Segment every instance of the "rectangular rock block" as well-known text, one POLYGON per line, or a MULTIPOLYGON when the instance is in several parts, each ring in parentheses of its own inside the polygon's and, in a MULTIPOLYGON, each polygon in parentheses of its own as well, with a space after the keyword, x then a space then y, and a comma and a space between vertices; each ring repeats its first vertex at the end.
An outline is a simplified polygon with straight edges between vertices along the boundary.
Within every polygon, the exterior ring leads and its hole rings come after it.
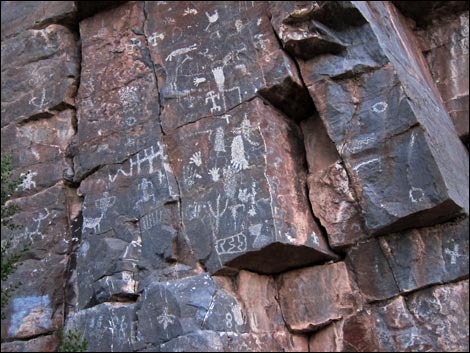
MULTIPOLYGON (((142 28, 144 24, 144 11, 142 2, 131 2, 80 22, 80 30, 82 41, 82 71, 77 100, 78 102, 77 111, 78 129, 73 150, 75 169, 75 179, 80 180, 98 167, 106 164, 121 163, 144 149, 156 147, 161 138, 159 99, 157 85, 142 28), (115 18, 122 18, 123 21, 116 22, 115 18)), ((140 170, 137 165, 136 173, 140 170)))
POLYGON ((336 322, 320 331, 310 338, 310 351, 324 352, 367 352, 402 351, 455 351, 464 352, 468 351, 468 280, 460 282, 441 286, 432 287, 415 293, 406 298, 399 296, 390 301, 370 306, 343 320, 336 322))
POLYGON ((437 86, 458 134, 462 140, 468 144, 469 134, 469 29, 469 15, 467 6, 467 11, 460 13, 456 12, 452 15, 452 19, 446 18, 424 29, 420 29, 415 32, 420 43, 432 76, 437 86))
POLYGON ((356 288, 350 277, 344 261, 330 264, 292 271, 279 275, 279 299, 284 319, 290 330, 297 332, 304 332, 313 331, 329 323, 350 315, 361 308, 361 299, 356 288))
POLYGON ((121 303, 104 303, 87 309, 82 310, 69 316, 65 325, 64 331, 78 331, 83 339, 87 341, 87 349, 98 352, 110 351, 133 351, 138 344, 135 335, 135 331, 134 324, 136 308, 135 304, 121 303))
POLYGON ((21 122, 34 117, 36 118, 52 116, 56 111, 63 110, 68 106, 73 106, 79 70, 79 48, 74 34, 66 27, 59 25, 50 25, 45 28, 36 30, 28 30, 2 42, 1 58, 2 62, 1 103, 2 116, 1 123, 2 127, 14 121, 21 122))
POLYGON ((169 152, 181 192, 182 211, 184 227, 197 258, 201 260, 213 274, 226 267, 254 270, 263 273, 277 273, 289 268, 315 263, 335 258, 311 214, 305 190, 305 176, 303 168, 303 148, 298 127, 284 118, 274 109, 256 99, 237 107, 224 117, 207 118, 178 129, 168 137, 169 152))
POLYGON ((11 247, 9 251, 15 251, 19 253, 20 257, 17 269, 6 280, 2 280, 2 291, 11 285, 18 286, 6 306, 1 311, 7 317, 2 322, 2 337, 11 340, 17 339, 24 340, 55 331, 61 326, 64 318, 63 308, 65 299, 63 289, 66 283, 65 273, 67 269, 67 254, 71 248, 71 239, 68 222, 66 192, 63 185, 60 183, 32 196, 12 200, 20 208, 13 218, 13 223, 20 226, 12 231, 2 227, 1 234, 2 242, 11 237, 11 247), (26 247, 26 251, 20 252, 26 247))
POLYGON ((1 142, 2 154, 11 155, 12 159, 13 179, 24 178, 16 190, 14 197, 29 195, 54 185, 63 179, 71 167, 65 156, 68 145, 71 141, 74 134, 73 122, 74 118, 74 113, 70 108, 50 118, 29 121, 20 125, 10 124, 1 129, 1 142))
POLYGON ((330 29, 349 44, 340 53, 326 53, 300 63, 302 74, 329 135, 343 160, 363 212, 367 233, 376 235, 418 226, 427 226, 446 221, 460 214, 468 214, 468 154, 458 137, 440 98, 415 39, 390 4, 352 2, 368 22, 357 26, 330 29), (376 14, 381 13, 380 20, 376 14))
POLYGON ((53 2, 45 1, 3 1, 1 4, 1 37, 2 41, 6 38, 32 28, 41 28, 50 23, 55 23, 72 24, 75 20, 77 13, 77 6, 75 2, 69 1, 57 1, 53 2))
POLYGON ((372 301, 386 299, 401 293, 412 291, 429 285, 458 280, 468 276, 469 256, 469 242, 468 238, 469 226, 469 219, 465 218, 452 222, 427 228, 416 229, 381 237, 363 242, 352 248, 348 254, 347 261, 352 267, 359 287, 365 298, 372 301))
POLYGON ((162 114, 162 129, 167 133, 174 129, 207 116, 221 116, 234 107, 254 97, 259 94, 295 119, 305 118, 314 107, 299 77, 294 62, 282 51, 273 32, 268 16, 267 2, 208 2, 195 4, 190 2, 181 2, 177 5, 170 3, 147 2, 145 8, 147 16, 145 31, 152 59, 155 65, 159 82, 162 104, 165 108, 162 114))

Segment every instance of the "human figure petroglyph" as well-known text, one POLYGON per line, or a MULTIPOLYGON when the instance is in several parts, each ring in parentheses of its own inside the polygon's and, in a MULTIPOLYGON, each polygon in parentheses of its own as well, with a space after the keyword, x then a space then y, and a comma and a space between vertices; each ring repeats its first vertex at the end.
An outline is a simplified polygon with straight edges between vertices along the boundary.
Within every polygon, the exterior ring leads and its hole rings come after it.
POLYGON ((158 41, 156 40, 160 40, 160 41, 164 40, 165 36, 163 33, 156 34, 158 33, 154 31, 148 39, 151 45, 154 47, 158 45, 158 41))
POLYGON ((135 156, 129 159, 129 166, 128 171, 124 170, 122 166, 118 169, 114 175, 108 172, 108 178, 110 182, 114 182, 119 174, 128 177, 134 176, 134 173, 139 176, 142 170, 142 166, 148 163, 148 173, 153 174, 156 170, 153 163, 159 160, 166 162, 166 157, 164 153, 163 147, 161 143, 157 142, 156 150, 154 146, 146 148, 135 156), (135 172, 134 167, 136 167, 136 171, 135 172))
POLYGON ((20 175, 20 179, 23 178, 22 182, 16 187, 17 191, 20 187, 22 191, 26 190, 29 190, 36 187, 36 183, 33 179, 33 177, 37 176, 39 174, 37 172, 33 172, 29 171, 26 173, 21 173, 20 175))
POLYGON ((451 256, 451 264, 456 264, 457 262, 457 258, 467 256, 467 255, 459 253, 459 244, 454 244, 454 250, 449 250, 451 249, 446 248, 444 252, 446 254, 451 256))
POLYGON ((222 107, 220 106, 216 103, 216 99, 219 99, 220 101, 220 95, 218 92, 216 95, 214 91, 208 91, 206 95, 205 101, 206 105, 209 101, 212 106, 210 109, 211 114, 212 113, 214 112, 218 112, 222 110, 222 107))

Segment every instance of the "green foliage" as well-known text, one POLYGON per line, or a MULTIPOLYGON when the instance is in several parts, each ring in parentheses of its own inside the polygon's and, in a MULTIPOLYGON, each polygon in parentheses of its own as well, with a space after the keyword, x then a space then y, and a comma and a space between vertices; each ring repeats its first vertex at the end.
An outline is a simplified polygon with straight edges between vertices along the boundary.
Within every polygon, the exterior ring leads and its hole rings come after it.
POLYGON ((12 216, 18 211, 18 207, 15 205, 7 204, 13 193, 18 186, 21 182, 21 180, 12 180, 11 175, 11 156, 2 156, 1 161, 1 225, 12 229, 20 227, 12 222, 12 216))
POLYGON ((63 330, 59 333, 60 337, 60 343, 59 352, 86 352, 88 347, 88 341, 83 338, 81 333, 77 330, 68 330, 64 336, 63 330))
MULTIPOLYGON (((21 227, 13 223, 12 216, 18 211, 18 207, 15 205, 8 205, 7 203, 15 189, 21 182, 21 180, 11 180, 11 156, 1 157, 1 226, 6 227, 12 230, 21 227)), ((8 285, 3 284, 14 271, 20 258, 22 252, 26 250, 25 248, 20 252, 10 252, 11 244, 11 239, 1 241, 1 271, 0 275, 1 279, 1 310, 2 308, 1 320, 5 319, 5 315, 3 312, 3 308, 7 306, 12 292, 17 288, 19 284, 15 285, 8 285)))

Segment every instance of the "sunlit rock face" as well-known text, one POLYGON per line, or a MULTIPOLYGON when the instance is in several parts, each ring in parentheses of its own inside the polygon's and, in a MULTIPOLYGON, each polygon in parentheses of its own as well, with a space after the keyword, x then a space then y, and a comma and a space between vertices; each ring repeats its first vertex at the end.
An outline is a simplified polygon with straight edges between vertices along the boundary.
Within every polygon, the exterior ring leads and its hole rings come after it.
POLYGON ((340 1, 241 2, 19 2, 3 1, 2 6, 2 67, 1 132, 2 156, 11 154, 12 178, 21 178, 10 201, 19 207, 12 221, 21 226, 12 230, 2 227, 2 242, 12 236, 10 252, 22 250, 17 268, 1 285, 16 287, 2 313, 2 351, 58 351, 61 329, 77 331, 92 351, 468 351, 468 176, 468 14, 468 6, 463 2, 379 2, 340 1))

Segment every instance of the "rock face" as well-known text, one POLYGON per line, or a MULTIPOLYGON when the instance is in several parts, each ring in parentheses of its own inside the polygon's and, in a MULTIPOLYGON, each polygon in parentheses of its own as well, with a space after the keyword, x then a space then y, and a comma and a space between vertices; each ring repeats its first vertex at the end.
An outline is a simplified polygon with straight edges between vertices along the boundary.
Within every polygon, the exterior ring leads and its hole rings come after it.
POLYGON ((445 286, 437 286, 417 292, 406 299, 400 296, 385 304, 372 306, 361 311, 346 320, 337 322, 316 334, 310 340, 310 351, 356 352, 361 351, 466 351, 468 346, 468 331, 465 327, 468 323, 468 280, 445 286), (452 315, 451 319, 442 321, 438 319, 448 315, 452 315), (456 306, 460 309, 455 311, 456 306))
POLYGON ((77 331, 93 351, 468 351, 468 153, 461 141, 468 142, 468 4, 434 1, 426 10, 417 2, 146 2, 2 2, 2 108, 1 131, 2 156, 11 154, 13 178, 22 178, 10 202, 20 207, 12 220, 21 227, 11 230, 2 228, 2 242, 12 237, 10 253, 26 247, 13 274, 2 282, 2 288, 18 285, 2 311, 2 351, 58 351, 60 329, 77 331))
POLYGON ((305 178, 303 168, 303 146, 299 144, 300 129, 264 104, 258 98, 231 110, 226 119, 209 118, 181 128, 174 134, 169 135, 169 153, 174 158, 172 163, 181 191, 183 225, 198 259, 202 260, 210 272, 216 272, 223 266, 249 269, 265 273, 276 273, 286 269, 335 258, 328 248, 327 243, 310 213, 305 192, 305 178), (296 180, 291 179, 288 172, 296 170, 296 180), (280 256, 286 260, 279 261, 280 256))

